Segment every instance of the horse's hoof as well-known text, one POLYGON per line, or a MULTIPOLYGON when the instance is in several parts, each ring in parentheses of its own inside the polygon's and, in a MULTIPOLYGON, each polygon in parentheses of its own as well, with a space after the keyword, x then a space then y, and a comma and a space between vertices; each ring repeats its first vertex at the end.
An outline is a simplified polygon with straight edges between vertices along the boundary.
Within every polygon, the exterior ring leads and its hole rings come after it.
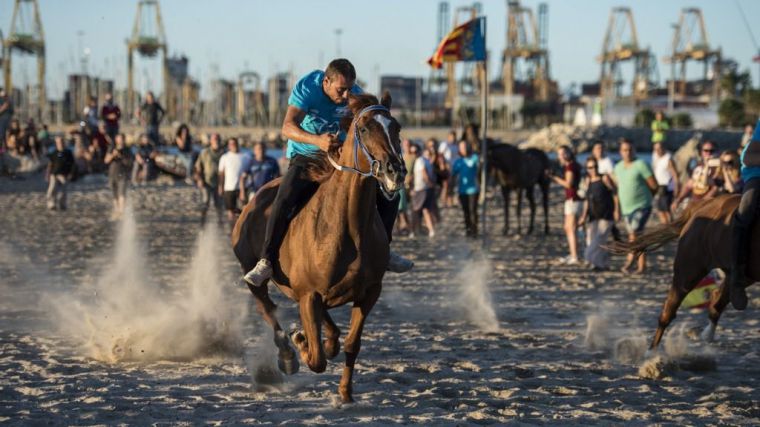
POLYGON ((299 371, 299 363, 297 357, 295 357, 295 354, 292 354, 290 358, 286 358, 278 355, 278 367, 281 371, 287 375, 293 375, 299 371))
POLYGON ((306 341, 305 335, 304 335, 302 331, 298 330, 292 331, 290 336, 291 340, 296 346, 300 348, 300 345, 306 341))

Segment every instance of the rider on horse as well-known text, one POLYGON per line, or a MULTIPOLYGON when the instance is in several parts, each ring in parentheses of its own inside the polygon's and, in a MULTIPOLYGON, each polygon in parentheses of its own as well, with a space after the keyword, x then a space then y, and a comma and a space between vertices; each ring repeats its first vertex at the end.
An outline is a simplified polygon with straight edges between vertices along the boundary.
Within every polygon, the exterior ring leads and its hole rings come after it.
POLYGON ((733 219, 732 245, 733 249, 732 259, 733 265, 728 274, 728 282, 730 289, 730 296, 731 302, 735 309, 742 310, 747 307, 746 282, 746 269, 750 247, 749 246, 749 237, 756 215, 760 193, 760 119, 755 128, 752 138, 742 151, 741 160, 741 175, 745 183, 740 204, 733 219))
MULTIPOLYGON (((289 222, 314 194, 320 184, 308 178, 307 171, 321 150, 325 152, 342 144, 346 135, 340 128, 340 120, 349 113, 347 102, 349 93, 362 93, 361 88, 355 84, 356 73, 352 64, 347 59, 334 59, 324 71, 315 70, 300 79, 292 90, 282 128, 282 133, 288 140, 286 156, 290 159, 289 168, 283 177, 272 205, 265 232, 264 250, 257 265, 244 275, 244 280, 254 286, 260 286, 273 275, 272 265, 278 261, 279 250, 287 231, 289 222)), ((390 243, 394 223, 398 212, 398 198, 389 201, 378 191, 377 206, 390 243)), ((387 269, 394 272, 406 272, 414 266, 411 261, 392 252, 387 269)))

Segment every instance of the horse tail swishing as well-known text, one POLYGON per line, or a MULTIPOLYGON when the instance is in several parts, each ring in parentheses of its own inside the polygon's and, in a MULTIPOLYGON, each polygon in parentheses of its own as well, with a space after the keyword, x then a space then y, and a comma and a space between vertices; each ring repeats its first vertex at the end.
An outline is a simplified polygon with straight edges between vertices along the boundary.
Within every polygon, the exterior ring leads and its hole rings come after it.
POLYGON ((626 241, 614 242, 608 246, 610 252, 617 255, 623 255, 628 253, 632 253, 636 256, 648 253, 653 251, 678 238, 686 225, 693 216, 696 210, 701 206, 702 202, 695 202, 690 204, 675 220, 670 223, 660 225, 650 231, 644 233, 633 242, 626 241))

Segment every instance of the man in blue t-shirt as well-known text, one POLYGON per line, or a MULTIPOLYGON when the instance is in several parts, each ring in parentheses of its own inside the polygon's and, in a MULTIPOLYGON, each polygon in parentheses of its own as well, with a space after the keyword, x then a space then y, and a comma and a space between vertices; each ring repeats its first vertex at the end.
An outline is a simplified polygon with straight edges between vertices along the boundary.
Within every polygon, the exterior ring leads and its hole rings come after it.
POLYGON ((479 164, 479 158, 478 154, 474 153, 470 144, 463 140, 459 142, 458 151, 458 158, 453 162, 452 171, 452 177, 457 177, 458 191, 460 204, 463 210, 464 218, 465 222, 466 236, 473 238, 477 236, 478 217, 477 208, 477 203, 479 196, 479 191, 477 175, 479 164))
MULTIPOLYGON (((283 177, 272 205, 265 232, 264 253, 255 267, 244 275, 244 280, 254 286, 261 286, 273 274, 272 264, 278 261, 279 249, 293 215, 305 204, 316 191, 319 184, 310 180, 305 172, 318 153, 341 145, 346 136, 340 129, 340 120, 350 114, 347 103, 349 93, 362 93, 361 88, 355 84, 356 73, 352 64, 347 59, 334 59, 324 71, 314 70, 299 80, 292 90, 282 128, 282 134, 288 139, 286 155, 290 162, 287 172, 283 177)), ((378 192, 377 207, 390 241, 394 222, 398 212, 398 198, 389 202, 378 192)), ((387 270, 397 272, 405 272, 412 268, 413 263, 392 252, 387 270)))
POLYGON ((279 166, 276 160, 270 156, 266 155, 266 146, 264 142, 259 142, 254 145, 253 153, 254 155, 249 164, 241 176, 240 187, 240 199, 244 203, 254 196, 257 191, 267 183, 280 176, 280 171, 279 166))

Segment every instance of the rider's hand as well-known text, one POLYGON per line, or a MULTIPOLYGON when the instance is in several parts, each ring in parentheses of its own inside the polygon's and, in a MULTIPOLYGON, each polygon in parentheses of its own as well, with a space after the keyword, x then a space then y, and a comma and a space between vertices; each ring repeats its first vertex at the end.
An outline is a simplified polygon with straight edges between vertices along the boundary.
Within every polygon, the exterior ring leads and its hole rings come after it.
POLYGON ((323 151, 327 152, 334 148, 340 147, 340 141, 336 134, 325 133, 327 134, 322 134, 317 137, 318 141, 317 146, 323 151))

